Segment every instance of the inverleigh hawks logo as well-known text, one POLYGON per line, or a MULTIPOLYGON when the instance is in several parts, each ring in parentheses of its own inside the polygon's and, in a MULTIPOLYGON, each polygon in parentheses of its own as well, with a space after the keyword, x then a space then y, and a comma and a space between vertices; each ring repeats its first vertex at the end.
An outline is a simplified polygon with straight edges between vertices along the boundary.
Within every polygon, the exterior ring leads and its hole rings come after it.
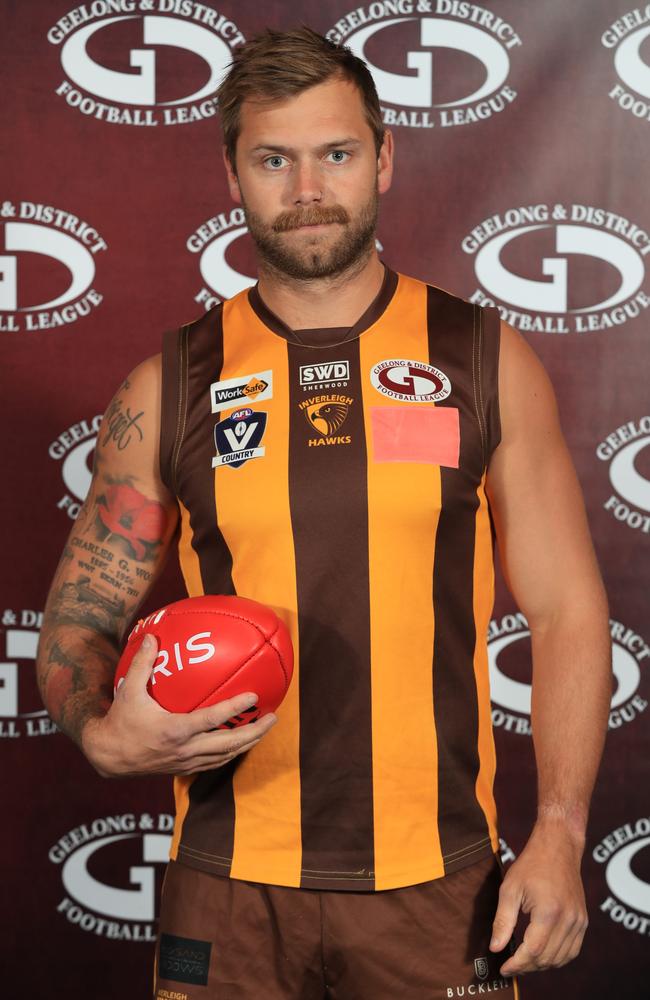
POLYGON ((60 46, 60 61, 66 77, 54 91, 72 108, 87 116, 112 124, 136 126, 178 125, 212 118, 216 112, 215 93, 232 59, 233 50, 245 40, 233 21, 206 4, 181 0, 94 0, 66 13, 48 30, 47 39, 52 46, 60 46), (179 85, 178 81, 187 77, 187 53, 191 53, 200 85, 179 85), (117 70, 108 66, 119 56, 128 59, 131 71, 117 70), (158 47, 162 48, 168 72, 163 76, 158 71, 158 47), (103 46, 111 45, 103 61, 96 53, 103 46))
POLYGON ((417 128, 447 127, 475 123, 489 118, 507 108, 517 97, 516 91, 506 82, 510 74, 510 55, 522 42, 514 27, 497 14, 477 4, 446 0, 381 0, 345 13, 326 34, 335 43, 343 42, 370 67, 380 99, 384 124, 388 126, 400 125, 417 128), (434 71, 440 60, 440 49, 458 54, 456 71, 448 56, 444 72, 434 71), (401 71, 386 68, 397 64, 401 71), (468 66, 471 58, 478 67, 468 66))
POLYGON ((107 249, 107 244, 94 227, 69 211, 30 201, 13 202, 5 199, 0 206, 0 229, 4 230, 0 240, 0 331, 10 332, 47 330, 69 325, 86 316, 102 302, 103 297, 93 286, 96 270, 96 255, 107 249), (26 256, 37 264, 37 279, 32 279, 23 264, 27 263, 26 256))
POLYGON ((116 941, 153 942, 155 938, 156 881, 161 879, 164 865, 168 859, 173 818, 170 814, 127 813, 93 819, 64 834, 49 850, 49 860, 60 869, 61 880, 65 893, 57 906, 57 912, 69 922, 84 931, 116 941))
POLYGON ((300 402, 299 407, 303 413, 310 427, 316 430, 321 436, 308 439, 308 446, 319 446, 351 444, 351 436, 347 434, 337 434, 347 418, 353 398, 339 394, 326 394, 314 397, 310 397, 300 402))
POLYGON ((650 4, 625 12, 604 31, 601 40, 604 47, 613 53, 613 65, 620 82, 615 83, 607 95, 618 104, 620 108, 640 120, 650 123, 650 64, 643 58, 642 51, 647 55, 648 49, 647 41, 650 36, 650 4))
POLYGON ((632 420, 620 426, 599 443, 595 453, 602 462, 609 462, 609 477, 613 491, 603 505, 615 519, 628 527, 646 534, 650 533, 650 449, 650 415, 646 415, 637 420, 632 420), (639 467, 645 461, 646 476, 642 474, 639 467))
POLYGON ((650 305, 650 298, 641 287, 645 279, 645 258, 650 251, 650 235, 642 227, 618 214, 604 209, 574 203, 568 206, 539 204, 510 209, 486 218, 461 240, 462 251, 474 258, 474 270, 480 286, 469 299, 476 304, 498 307, 501 318, 523 331, 556 333, 587 332, 612 329, 640 316, 650 305), (589 270, 579 283, 573 279, 571 259, 582 257, 589 261, 589 270), (548 277, 545 281, 537 277, 540 272, 548 277))
MULTIPOLYGON (((530 633, 526 619, 521 611, 490 622, 488 633, 488 652, 493 726, 519 735, 532 736, 530 719, 531 711, 531 672, 530 633)), ((648 703, 639 690, 646 681, 641 675, 650 656, 650 648, 644 638, 622 623, 611 619, 610 630, 612 641, 612 668, 616 686, 610 703, 609 730, 617 729, 635 720, 647 709, 648 703)))
POLYGON ((605 866, 605 881, 610 892, 600 905, 600 911, 625 930, 646 936, 650 933, 650 884, 640 873, 649 871, 648 864, 650 857, 650 817, 645 816, 633 821, 625 823, 610 833, 593 849, 592 856, 595 862, 605 866))

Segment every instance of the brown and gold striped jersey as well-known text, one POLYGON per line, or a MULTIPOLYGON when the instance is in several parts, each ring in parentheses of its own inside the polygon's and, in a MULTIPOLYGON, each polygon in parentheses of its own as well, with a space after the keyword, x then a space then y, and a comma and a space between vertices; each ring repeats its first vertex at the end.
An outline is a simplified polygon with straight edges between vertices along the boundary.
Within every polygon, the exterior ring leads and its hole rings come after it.
POLYGON ((177 813, 171 856, 189 866, 235 878, 296 887, 381 890, 433 879, 477 861, 498 848, 493 787, 495 762, 490 713, 486 636, 493 600, 493 532, 484 486, 487 463, 499 440, 498 383, 499 320, 495 310, 482 310, 439 289, 388 270, 378 298, 351 331, 290 331, 266 309, 256 288, 240 294, 164 339, 161 473, 181 508, 179 558, 189 594, 240 594, 270 605, 290 628, 296 657, 295 674, 274 728, 251 751, 219 769, 174 781, 177 813))

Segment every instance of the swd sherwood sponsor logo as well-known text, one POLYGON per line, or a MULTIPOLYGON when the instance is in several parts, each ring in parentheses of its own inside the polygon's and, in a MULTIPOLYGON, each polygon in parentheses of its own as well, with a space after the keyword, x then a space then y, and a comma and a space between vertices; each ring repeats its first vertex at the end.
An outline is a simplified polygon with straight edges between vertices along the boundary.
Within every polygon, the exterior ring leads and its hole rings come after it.
POLYGON ((34 667, 42 618, 42 613, 29 609, 18 610, 6 609, 2 612, 3 660, 0 664, 0 738, 14 738, 52 735, 58 731, 44 708, 37 687, 34 667))
POLYGON ((511 52, 522 44, 514 27, 494 12, 480 5, 462 0, 379 0, 351 11, 340 18, 326 35, 331 41, 344 43, 369 65, 381 102, 384 125, 423 128, 444 127, 468 124, 487 119, 507 108, 518 95, 509 83, 511 52))
POLYGON ((462 239, 462 250, 474 259, 475 274, 479 285, 469 300, 482 305, 497 306, 502 318, 522 331, 566 334, 612 329, 640 316, 650 304, 650 297, 640 288, 645 278, 645 258, 650 251, 650 237, 645 229, 622 216, 604 209, 580 204, 538 204, 508 209, 483 220, 462 239))
POLYGON ((196 0, 93 0, 67 12, 48 30, 47 39, 52 46, 59 47, 61 64, 65 77, 54 92, 69 106, 83 114, 108 123, 135 126, 177 125, 213 117, 216 112, 215 92, 231 61, 234 49, 244 41, 244 36, 228 15, 196 0), (129 70, 115 68, 115 62, 128 60, 129 70))
POLYGON ((609 478, 614 492, 605 500, 603 506, 616 520, 630 528, 649 534, 650 528, 650 414, 635 420, 631 420, 616 429, 600 442, 596 450, 597 457, 603 462, 609 463, 609 478))
POLYGON ((624 13, 605 30, 601 39, 603 46, 612 52, 615 71, 619 79, 609 91, 609 97, 617 103, 621 109, 642 120, 650 123, 650 3, 624 13))
POLYGON ((593 849, 592 856, 595 862, 604 866, 604 875, 609 893, 600 905, 600 911, 608 916, 612 921, 628 931, 646 935, 650 934, 650 817, 642 817, 622 825, 608 835, 593 849))
POLYGON ((155 941, 156 866, 164 865, 168 859, 173 818, 170 814, 127 814, 97 818, 65 833, 51 848, 48 855, 50 862, 59 867, 64 893, 56 911, 84 931, 115 940, 155 941), (108 870, 112 872, 112 877, 103 874, 108 870))
POLYGON ((0 206, 0 227, 3 231, 0 246, 0 331, 11 332, 52 329, 68 325, 85 316, 101 303, 103 297, 93 286, 96 268, 95 256, 107 249, 107 244, 94 227, 70 212, 47 205, 25 201, 15 203, 6 199, 0 206))
MULTIPOLYGON (((488 650, 493 726, 521 735, 531 736, 531 674, 530 633, 525 616, 518 612, 491 621, 488 631, 488 650)), ((646 710, 648 703, 638 689, 647 682, 642 676, 642 668, 646 668, 646 661, 650 656, 650 648, 643 637, 618 621, 610 620, 610 632, 612 640, 612 661, 615 687, 610 706, 608 729, 617 729, 635 720, 646 710)))
POLYGON ((92 456, 102 418, 100 413, 89 419, 85 419, 68 427, 49 445, 48 452, 51 459, 61 463, 61 473, 65 491, 57 503, 59 509, 65 511, 72 520, 76 519, 90 487, 92 472, 92 456))

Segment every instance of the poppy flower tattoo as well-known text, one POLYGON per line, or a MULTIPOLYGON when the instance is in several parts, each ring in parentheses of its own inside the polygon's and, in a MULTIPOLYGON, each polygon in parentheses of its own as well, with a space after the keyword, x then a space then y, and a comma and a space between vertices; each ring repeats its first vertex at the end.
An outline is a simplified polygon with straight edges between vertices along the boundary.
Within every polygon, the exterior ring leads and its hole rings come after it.
POLYGON ((151 546, 159 544, 164 533, 166 518, 165 510, 161 504, 149 500, 142 494, 131 486, 122 484, 110 486, 101 498, 98 513, 100 520, 109 533, 116 535, 125 540, 131 548, 136 559, 140 561, 145 560, 150 552, 151 546))

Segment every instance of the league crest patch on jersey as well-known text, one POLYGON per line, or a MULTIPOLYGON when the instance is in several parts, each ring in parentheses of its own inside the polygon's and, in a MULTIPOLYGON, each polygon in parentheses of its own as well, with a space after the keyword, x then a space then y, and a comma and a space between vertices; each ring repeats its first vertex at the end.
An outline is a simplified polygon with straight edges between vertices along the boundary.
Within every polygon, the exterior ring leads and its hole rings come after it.
POLYGON ((237 469, 251 459, 265 457, 265 447, 260 445, 267 424, 267 413, 245 408, 236 411, 215 425, 214 430, 215 446, 217 453, 212 460, 212 468, 226 465, 237 469))
POLYGON ((381 394, 395 400, 410 402, 440 402, 449 396, 452 390, 449 378, 441 371, 433 366, 418 361, 395 359, 387 359, 376 364, 370 371, 370 377, 373 387, 381 394))
POLYGON ((228 409, 241 403, 250 402, 258 403, 273 398, 273 373, 271 369, 260 372, 219 381, 210 385, 211 407, 213 413, 228 409))

